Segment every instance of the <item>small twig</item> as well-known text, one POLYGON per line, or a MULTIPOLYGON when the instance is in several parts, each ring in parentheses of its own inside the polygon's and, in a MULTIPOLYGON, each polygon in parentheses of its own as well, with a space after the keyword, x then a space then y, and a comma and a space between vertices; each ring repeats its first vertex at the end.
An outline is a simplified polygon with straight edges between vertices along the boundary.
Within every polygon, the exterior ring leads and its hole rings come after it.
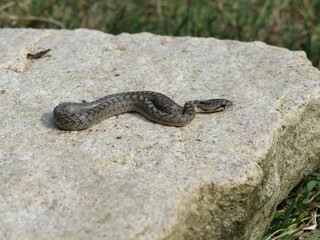
POLYGON ((48 50, 41 51, 37 53, 33 54, 28 53, 27 56, 28 59, 38 59, 42 57, 47 53, 51 50, 50 49, 46 49, 48 50))
POLYGON ((12 15, 10 15, 9 14, 8 19, 12 20, 21 21, 38 21, 51 23, 56 25, 64 29, 65 28, 64 24, 50 17, 51 18, 39 17, 32 16, 20 17, 12 15))

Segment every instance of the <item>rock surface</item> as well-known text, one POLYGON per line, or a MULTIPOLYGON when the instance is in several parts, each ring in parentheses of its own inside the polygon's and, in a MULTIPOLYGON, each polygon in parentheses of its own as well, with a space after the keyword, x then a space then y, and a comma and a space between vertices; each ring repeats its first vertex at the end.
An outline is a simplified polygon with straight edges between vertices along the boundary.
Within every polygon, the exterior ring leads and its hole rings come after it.
POLYGON ((304 52, 294 52, 257 42, 247 43, 209 38, 176 37, 158 36, 147 33, 112 35, 81 29, 73 31, 60 30, 0 29, 0 239, 249 239, 260 239, 272 218, 275 207, 304 176, 320 166, 320 72, 311 65, 304 52), (223 97, 232 100, 235 105, 227 111, 208 115, 197 115, 192 123, 182 128, 168 127, 153 123, 138 114, 124 114, 104 121, 88 130, 77 132, 59 131, 52 122, 52 110, 57 104, 66 101, 92 100, 113 93, 132 90, 152 90, 164 93, 182 104, 187 100, 223 97), (35 53, 50 48, 50 52, 38 60, 26 59, 27 53, 35 53))

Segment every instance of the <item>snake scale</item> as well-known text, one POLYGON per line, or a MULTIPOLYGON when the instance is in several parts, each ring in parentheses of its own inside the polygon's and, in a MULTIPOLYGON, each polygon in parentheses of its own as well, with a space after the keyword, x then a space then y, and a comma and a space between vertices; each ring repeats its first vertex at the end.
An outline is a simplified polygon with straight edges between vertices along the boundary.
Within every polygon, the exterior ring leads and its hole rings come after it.
POLYGON ((185 103, 184 107, 180 106, 173 100, 167 96, 161 93, 149 91, 135 91, 133 92, 126 92, 109 95, 91 102, 87 102, 83 101, 82 103, 70 102, 62 103, 55 107, 53 113, 53 118, 55 125, 62 129, 73 131, 84 130, 101 121, 106 118, 128 112, 137 112, 149 119, 160 124, 179 127, 184 126, 193 120, 197 112, 198 113, 208 113, 222 111, 232 106, 232 101, 225 99, 212 99, 203 101, 199 100, 189 101, 185 103))

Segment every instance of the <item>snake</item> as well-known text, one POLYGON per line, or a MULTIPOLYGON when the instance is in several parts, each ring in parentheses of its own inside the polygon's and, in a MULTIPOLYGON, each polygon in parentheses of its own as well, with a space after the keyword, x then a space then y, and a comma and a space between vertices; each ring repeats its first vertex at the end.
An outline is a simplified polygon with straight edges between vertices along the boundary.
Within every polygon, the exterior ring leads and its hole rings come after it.
POLYGON ((91 102, 81 101, 83 102, 65 102, 56 106, 53 111, 53 119, 56 126, 63 130, 74 131, 78 131, 90 128, 93 125, 98 123, 107 118, 124 113, 131 112, 137 112, 154 122, 170 126, 181 127, 186 125, 192 121, 197 113, 209 113, 222 111, 232 106, 233 105, 232 101, 225 99, 219 99, 199 100, 187 101, 182 107, 169 97, 161 93, 152 91, 134 91, 132 92, 123 92, 110 95, 103 97, 91 102))

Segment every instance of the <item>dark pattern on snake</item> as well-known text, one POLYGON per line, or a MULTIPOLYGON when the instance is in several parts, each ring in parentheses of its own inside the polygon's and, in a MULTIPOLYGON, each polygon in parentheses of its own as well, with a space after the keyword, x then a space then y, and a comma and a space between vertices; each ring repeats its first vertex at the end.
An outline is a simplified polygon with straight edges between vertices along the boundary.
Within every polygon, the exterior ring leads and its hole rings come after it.
POLYGON ((137 91, 135 92, 126 92, 114 94, 104 97, 92 102, 84 102, 80 103, 70 102, 63 103, 55 107, 53 113, 53 118, 56 125, 61 129, 74 131, 77 130, 84 130, 101 121, 112 116, 128 112, 137 112, 149 119, 153 121, 161 124, 180 127, 180 126, 184 126, 193 120, 196 113, 208 113, 222 111, 232 106, 232 102, 225 99, 213 99, 201 101, 200 100, 190 101, 186 102, 183 108, 174 101, 172 99, 161 93, 149 91, 137 91))

